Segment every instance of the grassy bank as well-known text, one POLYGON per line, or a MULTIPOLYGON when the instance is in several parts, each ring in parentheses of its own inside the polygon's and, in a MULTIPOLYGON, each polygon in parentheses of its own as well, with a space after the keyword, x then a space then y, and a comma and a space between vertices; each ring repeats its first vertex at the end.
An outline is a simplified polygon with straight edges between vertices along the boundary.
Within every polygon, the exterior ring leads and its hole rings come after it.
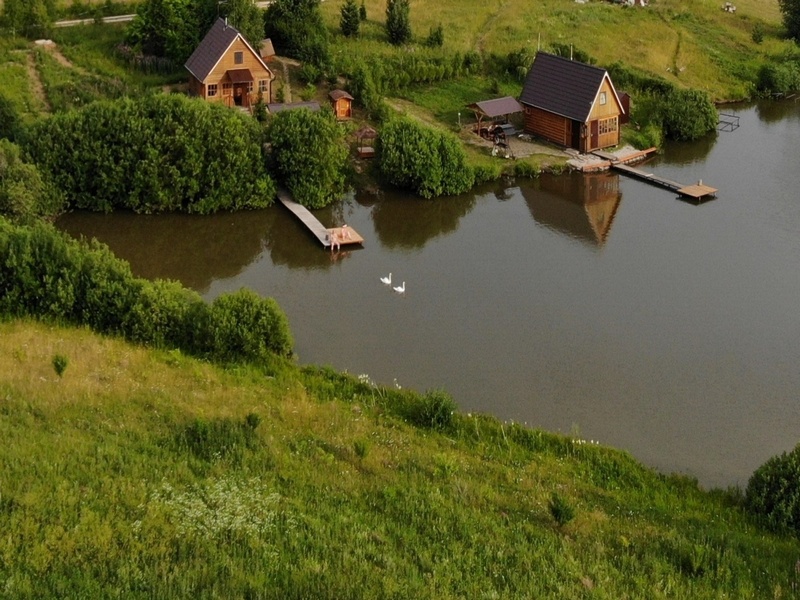
POLYGON ((737 509, 736 494, 702 492, 689 480, 662 476, 611 449, 469 414, 443 420, 441 430, 409 425, 410 392, 375 388, 368 382, 322 369, 301 369, 279 358, 261 367, 234 366, 224 369, 171 352, 151 351, 77 330, 25 322, 0 323, 0 561, 0 598, 122 597, 197 598, 744 598, 791 597, 800 543, 763 534, 737 509), (57 354, 67 360, 60 377, 52 363, 57 354))

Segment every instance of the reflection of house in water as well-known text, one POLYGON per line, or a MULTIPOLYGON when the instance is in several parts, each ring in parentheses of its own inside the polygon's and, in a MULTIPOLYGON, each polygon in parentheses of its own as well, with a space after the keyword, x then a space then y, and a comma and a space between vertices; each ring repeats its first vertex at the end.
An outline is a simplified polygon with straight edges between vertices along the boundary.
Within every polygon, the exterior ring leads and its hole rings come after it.
POLYGON ((602 246, 606 240, 621 200, 621 193, 619 189, 619 175, 607 173, 595 173, 578 175, 542 176, 533 187, 523 187, 521 191, 535 221, 549 228, 591 245, 602 246))

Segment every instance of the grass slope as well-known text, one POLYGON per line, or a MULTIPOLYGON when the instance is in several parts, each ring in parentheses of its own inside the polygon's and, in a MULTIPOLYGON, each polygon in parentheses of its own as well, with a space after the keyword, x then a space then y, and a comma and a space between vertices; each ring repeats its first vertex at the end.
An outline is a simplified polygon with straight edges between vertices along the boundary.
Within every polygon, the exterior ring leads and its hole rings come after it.
POLYGON ((761 533, 739 512, 734 495, 702 492, 689 480, 659 476, 620 452, 478 416, 460 415, 444 433, 413 427, 394 415, 391 403, 405 392, 381 389, 325 369, 303 369, 279 360, 260 368, 240 366, 223 369, 170 352, 151 351, 82 331, 26 322, 0 324, 0 598, 667 598, 765 598, 793 594, 800 543, 761 533), (548 506, 554 492, 576 511, 574 520, 558 525, 548 506), (52 365, 56 354, 68 359, 61 378, 52 365))

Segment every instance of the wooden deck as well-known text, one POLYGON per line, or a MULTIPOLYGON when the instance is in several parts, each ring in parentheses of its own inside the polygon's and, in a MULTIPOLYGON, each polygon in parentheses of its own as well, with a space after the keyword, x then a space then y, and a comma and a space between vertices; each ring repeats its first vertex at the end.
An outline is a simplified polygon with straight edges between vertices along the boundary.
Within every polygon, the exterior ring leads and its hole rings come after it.
POLYGON ((611 168, 630 176, 673 191, 681 196, 691 198, 698 201, 709 198, 715 197, 718 189, 702 184, 702 181, 692 185, 686 185, 621 163, 612 161, 611 168))
POLYGON ((341 227, 327 228, 305 207, 291 199, 287 190, 279 189, 277 193, 278 200, 295 215, 325 248, 336 249, 342 246, 351 245, 363 245, 364 239, 357 232, 347 225, 341 227))

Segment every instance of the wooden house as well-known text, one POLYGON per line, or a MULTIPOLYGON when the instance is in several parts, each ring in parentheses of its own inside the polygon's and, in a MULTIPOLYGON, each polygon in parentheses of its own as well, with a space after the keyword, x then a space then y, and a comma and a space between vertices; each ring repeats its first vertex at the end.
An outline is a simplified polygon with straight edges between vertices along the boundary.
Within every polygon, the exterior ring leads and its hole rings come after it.
POLYGON ((343 90, 334 90, 329 93, 332 106, 337 120, 346 120, 352 118, 352 105, 353 97, 347 92, 343 90))
POLYGON ((617 145, 620 139, 620 117, 624 112, 622 104, 607 71, 603 69, 540 51, 536 56, 527 76, 519 99, 524 108, 524 131, 562 146, 576 149, 583 153, 617 145))
POLYGON ((259 54, 233 26, 227 24, 226 20, 218 19, 186 62, 185 66, 190 73, 189 92, 211 102, 221 102, 228 106, 239 106, 247 108, 255 104, 260 91, 265 103, 271 102, 271 86, 274 75, 259 54))

